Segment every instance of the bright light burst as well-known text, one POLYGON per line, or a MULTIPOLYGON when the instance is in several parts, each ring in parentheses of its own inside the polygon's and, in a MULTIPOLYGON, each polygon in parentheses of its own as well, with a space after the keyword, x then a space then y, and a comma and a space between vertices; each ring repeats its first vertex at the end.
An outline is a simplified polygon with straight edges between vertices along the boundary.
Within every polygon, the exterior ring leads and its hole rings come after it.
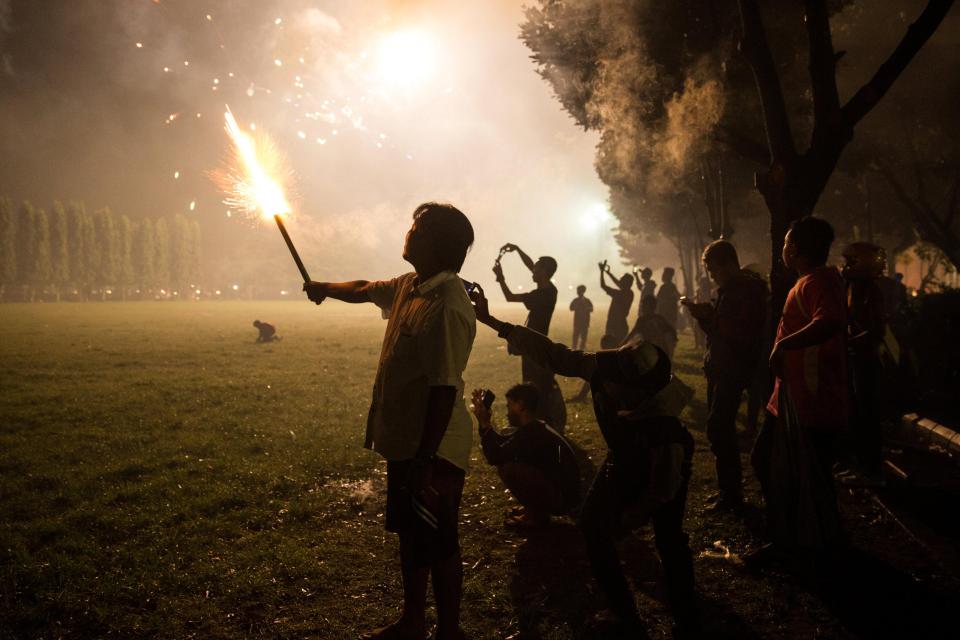
POLYGON ((422 84, 433 72, 436 66, 437 58, 435 46, 429 34, 421 30, 412 29, 394 32, 385 37, 381 42, 378 50, 377 71, 382 82, 387 86, 402 89, 413 89, 422 84))
POLYGON ((606 205, 602 203, 596 203, 581 215, 580 220, 581 227, 586 231, 591 232, 595 232, 599 230, 603 224, 607 224, 611 221, 612 217, 606 205))
POLYGON ((290 176, 282 156, 270 138, 260 131, 256 138, 241 129, 228 106, 225 113, 225 129, 232 141, 234 158, 228 170, 214 175, 215 180, 227 195, 223 202, 233 208, 268 219, 275 215, 285 215, 290 213, 291 207, 284 192, 283 181, 290 176))

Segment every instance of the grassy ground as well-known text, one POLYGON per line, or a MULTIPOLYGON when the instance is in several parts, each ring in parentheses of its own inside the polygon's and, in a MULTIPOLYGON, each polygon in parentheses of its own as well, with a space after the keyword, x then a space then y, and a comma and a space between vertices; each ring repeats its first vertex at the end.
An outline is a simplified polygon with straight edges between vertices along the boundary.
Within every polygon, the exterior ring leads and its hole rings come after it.
MULTIPOLYGON (((384 324, 374 310, 329 304, 225 303, 36 304, 0 306, 4 329, 0 361, 0 637, 347 638, 398 615, 397 541, 382 531, 383 461, 361 448, 367 403, 384 324), (254 345, 254 317, 277 323, 283 342, 254 345)), ((922 551, 860 495, 843 495, 851 537, 864 551, 865 572, 886 581, 874 588, 900 604, 886 614, 869 589, 853 604, 842 597, 847 588, 817 589, 776 571, 749 576, 730 561, 701 554, 696 565, 706 622, 718 637, 872 637, 898 620, 918 618, 945 601, 954 585, 924 563, 922 551)), ((584 621, 603 605, 593 587, 578 532, 570 522, 558 522, 545 533, 528 539, 503 531, 502 516, 511 501, 475 451, 461 512, 465 570, 464 626, 472 638, 584 638, 584 621)), ((699 443, 687 515, 694 554, 713 551, 718 540, 736 554, 755 542, 760 520, 755 512, 744 520, 704 514, 701 503, 712 487, 712 459, 702 437, 703 389, 695 353, 686 339, 678 351, 677 373, 699 392, 685 416, 699 443)), ((670 623, 657 582, 658 564, 647 532, 624 541, 624 557, 653 637, 668 637, 670 623)), ((519 365, 490 330, 479 327, 466 385, 491 387, 500 395, 519 376, 519 365)), ((597 463, 604 447, 588 405, 570 405, 569 436, 597 463)), ((554 338, 569 339, 568 313, 558 312, 554 338)), ((578 381, 561 382, 567 397, 577 392, 578 381)), ((759 505, 752 481, 747 496, 759 505)))

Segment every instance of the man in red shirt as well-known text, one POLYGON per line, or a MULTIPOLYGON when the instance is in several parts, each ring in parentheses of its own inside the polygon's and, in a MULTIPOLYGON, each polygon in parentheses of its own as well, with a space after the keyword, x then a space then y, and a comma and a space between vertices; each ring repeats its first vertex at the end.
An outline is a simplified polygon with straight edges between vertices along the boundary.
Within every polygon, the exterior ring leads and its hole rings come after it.
POLYGON ((794 221, 784 240, 783 262, 799 276, 786 299, 769 363, 776 376, 774 390, 767 407, 770 416, 758 436, 753 455, 753 463, 764 493, 769 528, 775 543, 788 549, 823 549, 837 542, 840 534, 839 516, 832 484, 832 452, 836 435, 846 424, 848 415, 847 360, 845 339, 846 319, 845 285, 839 271, 825 265, 835 233, 827 221, 811 216, 794 221))

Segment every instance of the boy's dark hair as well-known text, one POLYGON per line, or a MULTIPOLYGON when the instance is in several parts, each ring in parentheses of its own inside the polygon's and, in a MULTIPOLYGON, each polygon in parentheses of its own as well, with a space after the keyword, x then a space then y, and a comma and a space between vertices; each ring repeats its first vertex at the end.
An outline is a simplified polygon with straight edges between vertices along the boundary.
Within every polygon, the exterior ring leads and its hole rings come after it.
POLYGON ((662 277, 665 279, 674 277, 675 273, 675 269, 671 267, 665 267, 663 271, 663 273, 662 277))
POLYGON ((474 233, 471 223, 461 211, 452 205, 433 202, 427 202, 418 206, 413 213, 413 219, 419 223, 419 228, 431 237, 431 243, 442 266, 446 269, 456 272, 460 271, 468 251, 474 242, 474 233))
POLYGON ((552 277, 555 273, 558 267, 557 262, 555 259, 549 256, 543 256, 538 259, 537 263, 543 264, 547 272, 548 277, 552 277))
POLYGON ((648 267, 644 267, 641 272, 641 275, 644 279, 648 279, 652 277, 653 273, 652 269, 648 267))
POLYGON ((578 294, 583 294, 586 290, 586 286, 581 284, 577 286, 576 290, 578 294))
POLYGON ((634 279, 633 274, 627 273, 619 278, 618 283, 621 288, 631 286, 633 285, 634 279))
POLYGON ((739 258, 736 250, 733 244, 726 240, 720 239, 712 242, 705 247, 702 254, 702 262, 714 261, 717 264, 726 265, 735 264, 739 266, 739 258))
POLYGON ((807 216, 793 222, 790 227, 790 233, 791 241, 797 246, 797 254, 803 256, 809 260, 812 266, 823 266, 827 261, 831 246, 835 238, 834 231, 830 223, 823 219, 813 216, 807 216))
POLYGON ((539 402, 539 392, 534 384, 528 383, 521 383, 510 388, 506 393, 506 398, 518 402, 523 406, 525 410, 532 413, 536 412, 539 402))

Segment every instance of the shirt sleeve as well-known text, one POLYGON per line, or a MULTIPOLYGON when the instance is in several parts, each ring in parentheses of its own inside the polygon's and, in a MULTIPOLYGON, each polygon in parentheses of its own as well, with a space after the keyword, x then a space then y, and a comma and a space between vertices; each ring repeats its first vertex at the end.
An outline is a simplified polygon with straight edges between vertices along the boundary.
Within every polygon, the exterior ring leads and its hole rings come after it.
POLYGON ((367 292, 371 301, 383 310, 387 312, 391 311, 396 294, 400 287, 401 276, 390 280, 378 281, 372 281, 367 286, 367 292))
POLYGON ((545 336, 537 332, 521 326, 510 325, 505 336, 510 346, 518 353, 530 358, 539 364, 562 376, 571 377, 578 377, 588 381, 592 378, 597 366, 595 353, 573 350, 560 343, 555 343, 545 336))
POLYGON ((458 386, 462 379, 462 373, 466 367, 472 345, 472 337, 474 333, 473 318, 467 318, 464 314, 442 306, 427 322, 418 337, 418 354, 427 377, 427 386, 458 386))

